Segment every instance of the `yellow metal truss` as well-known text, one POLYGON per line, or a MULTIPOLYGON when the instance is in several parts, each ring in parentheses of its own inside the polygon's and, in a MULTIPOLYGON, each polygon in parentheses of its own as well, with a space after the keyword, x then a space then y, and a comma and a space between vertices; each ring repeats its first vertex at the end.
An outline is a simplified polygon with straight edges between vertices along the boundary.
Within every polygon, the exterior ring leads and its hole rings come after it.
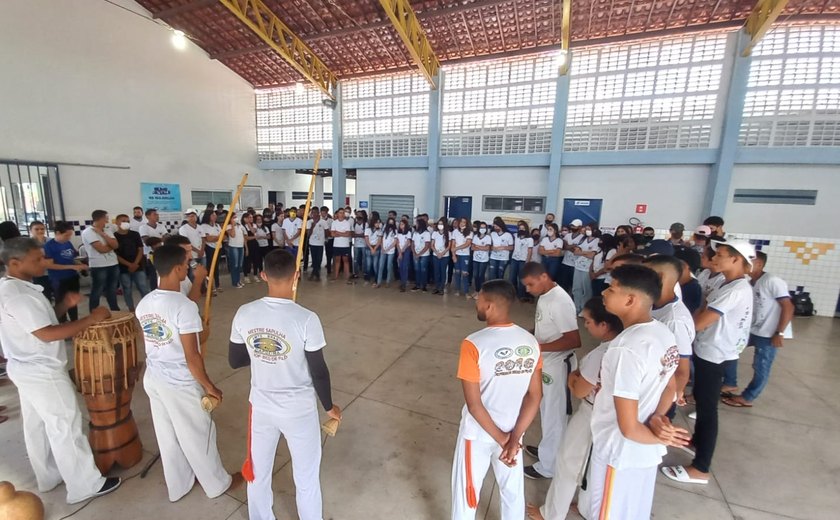
POLYGON ((302 40, 267 7, 261 0, 218 0, 229 10, 302 75, 326 94, 329 98, 334 99, 333 92, 337 83, 337 78, 307 44, 302 40))
POLYGON ((437 88, 435 78, 440 67, 440 63, 434 52, 422 27, 408 0, 379 0, 397 32, 407 47, 410 53, 433 89, 437 88))
POLYGON ((559 71, 560 76, 568 73, 570 61, 569 51, 570 47, 570 38, 571 0, 563 0, 563 4, 561 34, 561 52, 565 53, 564 59, 559 71))
POLYGON ((751 39, 743 52, 743 56, 749 56, 756 45, 770 28, 775 21, 787 5, 788 0, 758 0, 755 6, 746 21, 745 28, 751 39))

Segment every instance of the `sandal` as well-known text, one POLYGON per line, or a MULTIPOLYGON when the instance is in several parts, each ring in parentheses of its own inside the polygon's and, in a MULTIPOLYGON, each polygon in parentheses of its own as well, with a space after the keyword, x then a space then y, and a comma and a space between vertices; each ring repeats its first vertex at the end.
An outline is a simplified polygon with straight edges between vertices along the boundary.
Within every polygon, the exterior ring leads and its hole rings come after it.
POLYGON ((753 404, 743 399, 743 397, 739 395, 734 396, 722 398, 722 402, 728 406, 738 408, 746 407, 745 408, 753 407, 753 404))
POLYGON ((682 483, 693 484, 699 484, 703 485, 708 484, 708 479, 696 478, 691 478, 684 466, 673 466, 667 467, 661 467, 662 474, 671 480, 682 483))

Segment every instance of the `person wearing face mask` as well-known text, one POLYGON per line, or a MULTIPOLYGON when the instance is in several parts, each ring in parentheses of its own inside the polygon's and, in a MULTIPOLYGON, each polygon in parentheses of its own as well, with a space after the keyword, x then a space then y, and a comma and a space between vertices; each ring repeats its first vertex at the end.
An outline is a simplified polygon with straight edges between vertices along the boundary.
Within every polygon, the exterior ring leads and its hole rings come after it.
POLYGON ((539 252, 539 247, 541 240, 540 229, 536 228, 531 230, 531 237, 533 241, 533 246, 531 258, 531 262, 542 263, 542 258, 539 252))
POLYGON ((528 224, 525 220, 520 220, 517 225, 518 227, 516 236, 514 238, 514 249, 513 249, 510 273, 510 282, 516 288, 517 296, 521 301, 526 301, 526 294, 524 286, 520 279, 520 273, 525 264, 532 261, 532 255, 534 248, 534 242, 530 235, 530 229, 528 224))
POLYGON ((454 263, 453 282, 455 289, 455 297, 463 294, 469 299, 469 291, 470 283, 469 279, 470 263, 470 253, 472 242, 474 236, 467 218, 462 218, 457 221, 457 225, 450 235, 451 241, 450 249, 454 263))
POLYGON ((478 231, 477 235, 473 238, 472 243, 473 256, 472 260, 473 272, 473 279, 475 287, 475 291, 472 298, 477 299, 485 280, 485 276, 489 262, 490 252, 492 241, 488 233, 488 225, 484 222, 479 222, 478 231))
POLYGON ((150 292, 145 271, 145 257, 143 253, 143 243, 139 233, 130 229, 131 226, 128 215, 122 214, 117 216, 116 221, 118 228, 115 235, 118 245, 116 251, 120 274, 120 284, 122 288, 125 302, 130 312, 134 312, 135 308, 133 296, 133 290, 135 286, 143 298, 150 292))
POLYGON ((555 214, 551 213, 546 214, 546 215, 544 224, 539 226, 539 235, 538 239, 533 243, 538 244, 541 239, 548 235, 548 231, 552 226, 555 220, 555 214))
POLYGON ((282 226, 285 237, 285 248, 294 255, 297 255, 297 251, 300 244, 301 232, 303 225, 301 218, 299 218, 297 210, 293 207, 289 212, 288 218, 284 219, 282 226))
POLYGON ((352 278, 356 279, 362 276, 367 280, 365 273, 365 251, 367 247, 365 240, 365 230, 368 228, 367 215, 365 211, 359 211, 356 215, 353 227, 354 247, 353 255, 354 267, 354 273, 352 278))
POLYGON ((415 276, 415 285, 412 289, 412 292, 422 291, 427 292, 428 273, 430 260, 431 239, 431 235, 428 229, 426 220, 418 217, 415 231, 412 236, 415 276))
POLYGON ((395 217, 389 216, 388 220, 382 233, 381 244, 381 249, 375 287, 381 287, 384 281, 389 288, 394 278, 394 274, 395 260, 397 248, 397 229, 395 217))
POLYGON ((557 224, 553 223, 547 227, 547 232, 546 236, 542 238, 539 244, 538 252, 542 259, 542 262, 549 277, 553 281, 559 284, 561 263, 564 252, 564 240, 560 235, 557 224))
POLYGON ((513 237, 507 230, 506 223, 499 217, 495 217, 493 223, 493 230, 491 233, 491 242, 492 244, 488 269, 488 279, 490 280, 503 278, 513 249, 514 241, 513 237))
POLYGON ((409 268, 412 261, 411 249, 412 247, 412 231, 408 220, 404 219, 399 222, 396 235, 397 247, 397 259, 399 268, 400 284, 399 292, 405 292, 408 281, 409 273, 409 268))
POLYGON ((382 228, 382 224, 378 216, 373 216, 370 222, 370 226, 366 228, 364 232, 365 242, 364 256, 365 268, 365 285, 368 285, 369 281, 373 283, 374 288, 378 287, 377 282, 377 273, 379 265, 381 249, 381 240, 383 233, 382 228))
POLYGON ((596 223, 592 223, 584 228, 584 238, 574 250, 575 260, 575 268, 573 280, 573 288, 572 293, 576 309, 578 314, 582 311, 584 303, 592 298, 592 288, 590 276, 590 270, 594 256, 598 253, 598 248, 600 232, 596 223))
POLYGON ((644 238, 646 243, 648 243, 655 238, 656 232, 654 228, 649 226, 645 227, 642 234, 644 238))
POLYGON ((450 258, 449 254, 450 250, 449 228, 446 217, 442 217, 437 223, 436 228, 431 235, 431 239, 434 255, 432 259, 433 265, 433 275, 435 284, 435 288, 433 294, 440 295, 444 295, 447 278, 447 269, 450 258))
POLYGON ((575 263, 576 257, 574 253, 576 247, 586 238, 583 232, 583 222, 579 219, 575 219, 569 224, 570 232, 563 238, 564 242, 564 255, 561 264, 558 284, 571 295, 572 290, 575 270, 575 263))

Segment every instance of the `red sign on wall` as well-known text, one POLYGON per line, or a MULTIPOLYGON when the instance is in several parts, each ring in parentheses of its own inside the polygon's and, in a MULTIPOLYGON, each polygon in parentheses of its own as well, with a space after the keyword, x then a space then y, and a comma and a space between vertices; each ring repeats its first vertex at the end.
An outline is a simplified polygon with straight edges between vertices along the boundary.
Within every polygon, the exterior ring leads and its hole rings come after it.
POLYGON ((635 213, 638 214, 646 214, 647 210, 647 204, 637 204, 636 206, 635 213))

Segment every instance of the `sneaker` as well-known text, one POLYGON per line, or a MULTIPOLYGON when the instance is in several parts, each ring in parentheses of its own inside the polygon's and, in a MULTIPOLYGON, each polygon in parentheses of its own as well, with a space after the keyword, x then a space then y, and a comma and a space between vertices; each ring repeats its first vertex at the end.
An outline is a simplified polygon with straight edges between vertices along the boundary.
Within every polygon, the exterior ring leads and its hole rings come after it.
POLYGON ((540 473, 536 470, 535 470, 533 465, 524 467, 524 477, 534 480, 540 480, 549 478, 540 473))
POLYGON ((420 291, 420 288, 418 286, 414 286, 411 290, 411 292, 416 292, 420 291))
POLYGON ((255 280, 256 283, 261 283, 264 281, 260 278, 262 277, 256 277, 255 280))
POLYGON ((223 292, 223 289, 219 287, 214 287, 214 291, 217 292, 223 292))
POLYGON ((437 288, 433 290, 432 293, 433 294, 437 295, 441 294, 441 291, 437 288))
POLYGON ((536 459, 539 459, 538 447, 536 446, 528 445, 524 448, 524 452, 536 459))
POLYGON ((241 289, 245 287, 245 284, 242 282, 236 285, 237 290, 238 289, 241 289))
POLYGON ((108 494, 114 491, 119 488, 122 482, 120 478, 116 477, 108 477, 103 485, 100 490, 92 495, 92 498, 103 496, 108 494))

